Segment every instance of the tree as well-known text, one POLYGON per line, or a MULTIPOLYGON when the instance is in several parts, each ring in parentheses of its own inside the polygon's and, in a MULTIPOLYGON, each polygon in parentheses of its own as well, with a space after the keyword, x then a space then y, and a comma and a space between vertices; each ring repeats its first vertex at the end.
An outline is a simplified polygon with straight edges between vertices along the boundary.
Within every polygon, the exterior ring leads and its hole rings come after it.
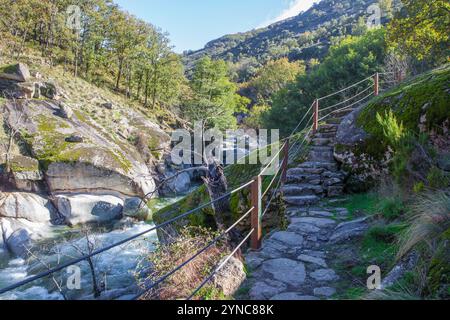
POLYGON ((236 127, 236 120, 234 113, 242 110, 248 104, 249 100, 237 94, 237 86, 231 82, 228 76, 228 70, 227 65, 223 60, 213 61, 209 57, 205 57, 197 62, 194 71, 191 86, 193 97, 187 102, 183 108, 183 112, 188 119, 192 122, 200 121, 204 127, 217 127, 221 129, 232 128, 236 127))
MULTIPOLYGON (((315 99, 343 88, 380 70, 384 63, 385 51, 385 33, 383 29, 374 29, 359 37, 350 36, 343 39, 337 44, 331 47, 328 55, 323 62, 307 74, 299 76, 295 82, 291 83, 274 95, 272 108, 262 116, 265 128, 279 128, 283 135, 288 135, 305 113, 315 99)), ((327 99, 325 107, 343 99, 337 95, 335 99, 327 99)))
POLYGON ((389 46, 397 49, 421 61, 431 61, 434 65, 444 63, 448 60, 450 43, 449 42, 450 18, 450 2, 443 0, 402 0, 403 8, 388 25, 388 42, 389 46))
POLYGON ((291 62, 286 58, 282 58, 274 61, 270 61, 260 69, 256 77, 250 81, 250 86, 253 86, 256 90, 258 98, 258 102, 265 103, 269 100, 272 95, 286 86, 290 82, 296 79, 299 74, 304 74, 306 69, 304 63, 300 61, 291 62))

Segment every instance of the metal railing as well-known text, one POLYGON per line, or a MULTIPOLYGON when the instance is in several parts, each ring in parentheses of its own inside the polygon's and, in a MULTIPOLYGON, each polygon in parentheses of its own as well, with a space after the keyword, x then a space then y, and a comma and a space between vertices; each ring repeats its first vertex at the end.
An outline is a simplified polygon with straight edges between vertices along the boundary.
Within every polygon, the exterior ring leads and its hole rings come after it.
POLYGON ((171 276, 183 268, 222 239, 246 219, 250 217, 251 230, 233 250, 195 290, 187 299, 192 299, 213 277, 216 273, 220 271, 237 251, 250 239, 250 248, 256 250, 260 249, 262 240, 262 219, 269 210, 275 198, 286 181, 289 162, 295 157, 304 152, 311 134, 317 132, 320 122, 337 112, 349 109, 364 102, 373 95, 377 96, 380 91, 380 76, 389 73, 376 73, 376 74, 333 93, 315 100, 289 136, 284 139, 281 147, 271 158, 269 162, 256 177, 218 198, 201 205, 140 233, 94 251, 91 253, 69 261, 48 270, 27 278, 12 285, 0 289, 0 295, 19 288, 38 280, 47 277, 68 267, 89 259, 100 254, 139 238, 145 235, 174 223, 182 219, 198 213, 217 202, 228 198, 232 195, 250 187, 251 208, 232 225, 191 257, 160 278, 141 290, 133 299, 139 299, 165 281, 171 276), (343 96, 344 100, 327 107, 321 108, 321 104, 328 99, 339 95, 343 96), (268 185, 263 192, 263 178, 271 166, 276 168, 268 185), (365 86, 349 98, 344 94, 353 89, 358 89, 370 80, 370 84, 365 86), (370 91, 368 95, 364 94, 370 91))

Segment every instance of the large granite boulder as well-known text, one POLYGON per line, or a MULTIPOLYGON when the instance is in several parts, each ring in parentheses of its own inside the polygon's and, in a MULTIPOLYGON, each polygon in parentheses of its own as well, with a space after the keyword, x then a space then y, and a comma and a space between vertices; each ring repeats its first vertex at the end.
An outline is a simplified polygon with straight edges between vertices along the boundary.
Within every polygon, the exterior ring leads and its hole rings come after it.
POLYGON ((62 223, 59 214, 49 200, 40 195, 29 193, 18 193, 5 193, 0 200, 0 248, 5 252, 9 252, 16 256, 25 257, 27 252, 26 248, 31 249, 36 241, 52 238, 54 225, 62 223))
MULTIPOLYGON (((102 128, 80 110, 75 109, 70 112, 70 116, 61 117, 61 109, 59 104, 47 101, 32 101, 21 106, 20 113, 15 106, 7 104, 8 120, 12 126, 20 126, 21 138, 31 153, 32 157, 38 160, 43 171, 48 188, 51 193, 96 193, 120 194, 123 198, 130 197, 143 197, 149 194, 154 194, 156 186, 152 167, 143 159, 134 145, 130 144, 128 140, 120 140, 118 136, 112 137, 107 128, 102 128), (77 143, 71 143, 66 140, 68 136, 82 136, 84 141, 77 143)), ((134 118, 127 123, 131 128, 144 130, 149 138, 148 144, 156 150, 165 150, 170 144, 170 137, 157 126, 140 115, 130 111, 126 115, 134 118)))
POLYGON ((123 215, 125 216, 144 221, 151 217, 152 212, 145 202, 141 199, 136 197, 132 198, 129 198, 125 200, 123 210, 123 215))
POLYGON ((123 200, 117 197, 109 195, 102 195, 79 194, 75 195, 56 195, 54 198, 54 202, 60 214, 65 218, 65 222, 70 225, 75 225, 95 222, 99 223, 103 223, 121 219, 122 218, 123 200))
POLYGON ((30 193, 21 193, 8 193, 0 202, 0 217, 14 219, 24 219, 31 222, 44 223, 50 223, 58 217, 55 209, 49 200, 39 195, 30 193))
POLYGON ((31 78, 30 73, 27 65, 23 64, 24 63, 20 63, 18 64, 10 65, 2 67, 0 67, 0 79, 10 80, 18 82, 26 82, 31 78))

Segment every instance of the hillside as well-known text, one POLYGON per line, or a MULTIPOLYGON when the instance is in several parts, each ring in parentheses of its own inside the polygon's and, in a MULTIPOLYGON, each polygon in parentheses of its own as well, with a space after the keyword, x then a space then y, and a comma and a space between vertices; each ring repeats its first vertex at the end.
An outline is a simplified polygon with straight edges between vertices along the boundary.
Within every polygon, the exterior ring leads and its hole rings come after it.
POLYGON ((327 52, 333 38, 345 35, 358 33, 359 18, 368 16, 367 9, 376 0, 347 0, 343 1, 323 0, 306 11, 301 13, 297 16, 271 25, 267 27, 237 34, 228 35, 210 42, 201 50, 185 53, 184 60, 188 70, 192 68, 196 61, 206 55, 216 59, 223 59, 235 63, 249 65, 256 63, 263 64, 271 59, 287 56, 291 59, 300 60, 308 60, 314 58, 321 59, 327 52))

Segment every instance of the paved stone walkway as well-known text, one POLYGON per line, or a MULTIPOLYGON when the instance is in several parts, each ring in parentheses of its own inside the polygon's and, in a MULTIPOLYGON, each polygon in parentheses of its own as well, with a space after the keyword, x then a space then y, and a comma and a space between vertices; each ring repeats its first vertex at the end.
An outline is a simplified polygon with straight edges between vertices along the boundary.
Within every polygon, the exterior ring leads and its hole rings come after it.
POLYGON ((286 231, 276 232, 266 238, 260 251, 246 254, 246 263, 252 272, 247 282, 250 288, 249 298, 256 300, 310 300, 330 298, 336 293, 334 284, 339 280, 339 276, 335 270, 331 269, 329 258, 335 246, 350 240, 356 236, 360 236, 367 228, 366 220, 362 219, 346 222, 349 212, 344 208, 335 208, 314 207, 305 209, 291 210, 289 214, 290 225, 286 231))
POLYGON ((311 300, 332 298, 336 291, 336 284, 340 278, 339 274, 330 267, 332 264, 331 257, 336 254, 340 243, 347 243, 355 237, 360 236, 367 230, 367 224, 364 218, 348 222, 349 212, 344 208, 331 208, 320 204, 322 198, 340 196, 343 192, 345 175, 340 171, 334 157, 334 144, 338 125, 343 117, 353 110, 349 110, 335 114, 324 124, 320 126, 317 132, 312 138, 312 146, 309 152, 308 161, 287 171, 287 182, 283 189, 283 194, 287 209, 287 213, 289 220, 289 226, 287 230, 274 233, 265 238, 261 251, 246 254, 246 262, 251 271, 247 284, 250 288, 249 298, 256 300, 311 300))

